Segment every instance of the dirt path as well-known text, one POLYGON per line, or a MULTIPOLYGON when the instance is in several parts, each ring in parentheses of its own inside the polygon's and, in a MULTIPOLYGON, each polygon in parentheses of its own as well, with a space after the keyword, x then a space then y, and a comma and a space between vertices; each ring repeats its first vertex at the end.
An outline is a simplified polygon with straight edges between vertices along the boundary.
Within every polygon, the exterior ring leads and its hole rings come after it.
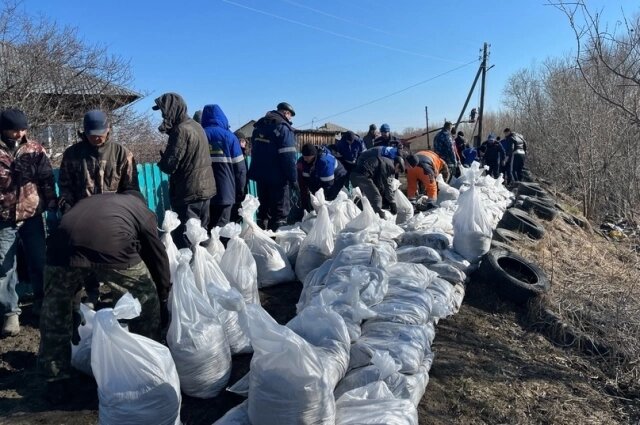
MULTIPOLYGON (((604 393, 597 370, 581 357, 554 346, 538 333, 530 332, 522 311, 497 299, 485 285, 475 284, 469 287, 465 303, 457 315, 439 323, 433 349, 436 355, 427 391, 419 407, 420 424, 532 424, 619 424, 632 423, 627 413, 629 406, 604 393)), ((0 424, 59 424, 80 425, 96 423, 98 402, 95 382, 87 377, 79 377, 72 401, 61 406, 52 406, 45 400, 45 390, 34 371, 38 340, 38 332, 34 322, 29 322, 28 305, 22 317, 27 321, 20 336, 0 341, 0 424)), ((181 417, 185 424, 211 424, 227 410, 243 399, 228 393, 224 393, 212 400, 199 400, 184 396, 181 417)), ((262 305, 282 324, 293 316, 300 289, 299 283, 261 290, 262 305)), ((240 378, 248 369, 251 355, 234 357, 232 382, 240 378)))

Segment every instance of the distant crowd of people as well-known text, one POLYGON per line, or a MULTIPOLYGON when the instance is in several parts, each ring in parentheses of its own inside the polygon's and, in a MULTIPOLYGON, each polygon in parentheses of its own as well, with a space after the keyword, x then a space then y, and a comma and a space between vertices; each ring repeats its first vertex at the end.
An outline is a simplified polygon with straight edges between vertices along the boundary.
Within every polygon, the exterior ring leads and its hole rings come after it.
MULTIPOLYGON (((158 340, 161 324, 168 314, 166 304, 171 284, 168 258, 158 235, 156 217, 147 207, 139 188, 135 157, 126 147, 110 140, 111 126, 106 112, 97 109, 86 112, 79 141, 64 152, 59 172, 57 195, 52 166, 42 145, 27 138, 28 120, 24 112, 10 108, 0 113, 0 305, 3 315, 2 336, 19 334, 21 310, 17 293, 16 252, 20 244, 24 249, 29 281, 33 288, 32 314, 40 316, 41 344, 38 362, 41 372, 52 382, 66 377, 69 370, 69 343, 78 320, 77 309, 82 288, 86 294, 84 301, 90 308, 98 304, 100 283, 111 286, 114 303, 128 291, 141 301, 143 313, 129 324, 131 330, 158 340)), ((311 208, 310 195, 323 188, 327 200, 333 200, 343 188, 359 187, 378 214, 397 213, 392 180, 406 173, 408 198, 424 195, 433 202, 438 198, 437 176, 441 175, 446 182, 462 168, 477 160, 488 166, 491 176, 505 175, 508 183, 521 180, 527 147, 524 137, 506 128, 502 141, 491 132, 479 149, 469 146, 462 131, 457 132, 448 121, 434 139, 434 150, 413 152, 391 133, 389 124, 372 125, 363 137, 349 130, 341 134, 341 138, 329 146, 304 145, 298 150, 292 120, 296 113, 291 105, 283 101, 257 121, 250 136, 232 132, 226 115, 218 104, 208 104, 191 119, 184 99, 177 93, 166 93, 155 99, 152 109, 162 114, 159 131, 169 136, 157 167, 169 176, 170 206, 182 223, 170 235, 179 249, 191 245, 184 232, 187 219, 196 217, 207 230, 239 219, 238 209, 247 192, 249 179, 255 181, 260 206, 257 212, 258 225, 274 231, 311 208), (300 209, 292 211, 291 199, 300 199, 300 209)))

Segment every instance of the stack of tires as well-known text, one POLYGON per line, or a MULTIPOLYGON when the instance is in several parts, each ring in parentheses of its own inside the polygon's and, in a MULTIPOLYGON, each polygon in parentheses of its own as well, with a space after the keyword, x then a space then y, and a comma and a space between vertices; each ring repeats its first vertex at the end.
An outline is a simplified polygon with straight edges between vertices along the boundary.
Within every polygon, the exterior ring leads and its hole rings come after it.
POLYGON ((497 293, 504 298, 520 304, 525 303, 531 298, 547 292, 549 288, 549 280, 541 269, 513 252, 512 244, 529 239, 538 240, 544 236, 545 230, 539 219, 551 221, 559 215, 561 209, 550 194, 538 184, 529 182, 520 182, 517 191, 517 196, 514 206, 506 210, 493 234, 492 248, 483 258, 478 273, 482 280, 493 285, 497 293))

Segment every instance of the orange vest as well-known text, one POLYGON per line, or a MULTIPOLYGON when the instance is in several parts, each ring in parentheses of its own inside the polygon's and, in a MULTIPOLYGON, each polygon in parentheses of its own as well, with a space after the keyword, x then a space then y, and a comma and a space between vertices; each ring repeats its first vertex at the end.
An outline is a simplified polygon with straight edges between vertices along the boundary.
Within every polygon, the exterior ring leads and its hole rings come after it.
POLYGON ((417 182, 420 181, 425 188, 426 194, 430 199, 437 199, 437 184, 435 179, 446 167, 446 165, 442 159, 433 151, 423 151, 417 152, 417 155, 428 157, 434 165, 434 178, 432 178, 424 172, 423 168, 419 166, 413 167, 408 166, 407 173, 407 197, 412 198, 416 196, 417 190, 417 182))

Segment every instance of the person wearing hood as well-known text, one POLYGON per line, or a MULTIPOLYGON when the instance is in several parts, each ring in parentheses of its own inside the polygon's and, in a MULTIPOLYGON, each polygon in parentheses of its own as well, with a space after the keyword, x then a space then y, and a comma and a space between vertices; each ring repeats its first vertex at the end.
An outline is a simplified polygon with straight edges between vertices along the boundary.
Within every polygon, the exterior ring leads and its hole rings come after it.
POLYGON ((335 156, 343 165, 347 173, 346 185, 348 185, 348 176, 354 168, 358 158, 363 151, 366 150, 365 143, 358 135, 351 131, 342 132, 342 138, 336 143, 335 150, 335 156))
POLYGON ((297 191, 296 152, 296 141, 291 119, 295 114, 293 107, 285 102, 281 102, 275 109, 269 112, 255 123, 251 141, 252 151, 248 177, 256 182, 258 199, 260 203, 257 213, 258 224, 262 227, 275 230, 286 223, 290 211, 289 192, 290 188, 297 191))
POLYGON ((397 206, 395 200, 395 192, 392 187, 392 183, 396 175, 405 171, 404 159, 401 152, 398 148, 379 146, 367 150, 361 154, 350 177, 353 187, 358 187, 370 202, 374 210, 380 217, 384 218, 383 208, 387 208, 392 214, 397 214, 397 206))
POLYGON ((43 280, 45 253, 45 232, 42 214, 45 210, 52 215, 57 214, 57 204, 53 171, 45 150, 41 144, 27 139, 28 122, 25 113, 16 109, 7 109, 0 114, 0 259, 0 313, 3 317, 2 336, 13 336, 20 332, 19 320, 20 310, 18 302, 16 268, 16 251, 19 238, 29 254, 27 260, 28 276, 34 291, 34 311, 41 304, 43 296, 43 280))
POLYGON ((400 141, 396 137, 391 135, 390 126, 387 124, 382 124, 380 128, 380 137, 376 138, 373 145, 376 146, 380 146, 397 147, 400 145, 400 141))
POLYGON ((168 140, 165 150, 160 152, 161 158, 158 165, 161 171, 169 175, 169 193, 171 209, 176 212, 181 223, 172 233, 172 237, 178 249, 189 247, 190 244, 185 234, 186 222, 190 217, 200 219, 202 227, 207 228, 209 221, 209 210, 210 200, 216 193, 216 186, 209 151, 207 137, 202 126, 188 116, 186 104, 182 97, 175 93, 166 93, 155 99, 152 109, 161 111, 163 120, 159 127, 159 131, 168 135, 168 140))
POLYGON ((243 153, 238 138, 229 129, 228 119, 218 104, 204 106, 201 122, 208 140, 210 154, 216 186, 216 195, 210 200, 210 214, 208 230, 217 226, 222 227, 230 222, 233 205, 242 201, 245 195, 246 167, 243 153))
POLYGON ((314 194, 320 189, 324 190, 325 198, 328 202, 334 200, 344 185, 348 176, 346 170, 342 165, 329 151, 326 147, 317 147, 310 143, 303 145, 301 152, 302 156, 297 161, 298 180, 302 204, 303 208, 308 211, 312 211, 312 206, 310 200, 310 194, 314 194))

